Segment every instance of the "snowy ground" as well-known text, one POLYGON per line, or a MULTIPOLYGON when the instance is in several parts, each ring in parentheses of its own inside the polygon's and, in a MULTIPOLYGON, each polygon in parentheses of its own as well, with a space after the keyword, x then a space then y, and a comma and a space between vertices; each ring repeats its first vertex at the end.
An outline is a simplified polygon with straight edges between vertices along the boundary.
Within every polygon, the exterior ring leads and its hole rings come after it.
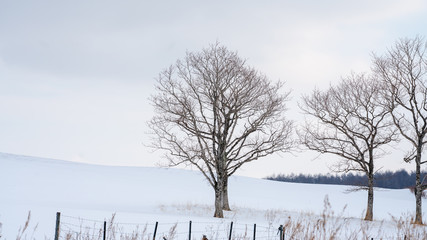
MULTIPOLYGON (((56 212, 61 212, 62 239, 66 239, 65 234, 70 233, 73 240, 83 233, 96 235, 105 220, 109 222, 114 215, 113 224, 109 224, 110 236, 115 233, 118 240, 120 234, 136 232, 152 239, 155 223, 158 222, 157 240, 164 236, 171 240, 171 235, 175 235, 175 239, 188 239, 189 221, 192 221, 192 239, 200 239, 204 233, 211 239, 226 239, 232 221, 235 239, 252 239, 254 224, 257 225, 257 239, 278 239, 277 229, 281 223, 287 226, 287 234, 300 223, 307 227, 316 228, 315 224, 327 216, 329 232, 344 224, 339 239, 357 239, 363 231, 370 232, 362 234, 373 238, 394 239, 402 238, 405 227, 397 226, 392 217, 410 217, 415 207, 413 194, 406 190, 395 190, 379 189, 375 190, 374 213, 375 220, 372 224, 361 221, 366 203, 366 191, 346 193, 349 187, 345 186, 285 183, 244 177, 234 177, 230 179, 230 201, 234 211, 226 212, 226 219, 212 219, 213 191, 199 172, 174 169, 100 166, 0 153, 0 221, 2 225, 1 239, 16 239, 20 228, 24 226, 29 211, 31 211, 30 227, 25 231, 23 239, 53 239, 54 233, 56 212), (330 207, 324 203, 325 197, 329 199, 330 207)), ((423 202, 424 211, 427 202, 423 202)), ((419 231, 425 231, 423 226, 419 231)))

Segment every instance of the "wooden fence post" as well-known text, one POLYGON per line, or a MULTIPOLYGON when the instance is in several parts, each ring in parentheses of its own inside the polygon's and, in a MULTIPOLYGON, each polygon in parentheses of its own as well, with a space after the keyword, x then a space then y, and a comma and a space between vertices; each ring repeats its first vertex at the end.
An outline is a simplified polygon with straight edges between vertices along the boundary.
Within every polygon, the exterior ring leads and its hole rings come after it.
POLYGON ((155 240, 156 236, 157 229, 158 225, 158 222, 156 222, 155 227, 153 238, 153 240, 155 240))
POLYGON ((104 221, 103 230, 103 240, 106 240, 106 221, 104 221))
POLYGON ((231 222, 230 227, 229 240, 231 240, 232 235, 233 223, 234 222, 231 222))
POLYGON ((187 239, 191 240, 191 233, 192 225, 192 221, 189 221, 189 238, 187 239))
POLYGON ((257 239, 256 238, 256 224, 254 224, 253 236, 253 240, 257 239))
POLYGON ((54 240, 59 240, 60 230, 60 217, 61 213, 59 212, 57 212, 56 215, 56 220, 55 235, 54 240))
POLYGON ((283 228, 283 224, 282 226, 281 224, 279 228, 280 240, 284 240, 283 228))

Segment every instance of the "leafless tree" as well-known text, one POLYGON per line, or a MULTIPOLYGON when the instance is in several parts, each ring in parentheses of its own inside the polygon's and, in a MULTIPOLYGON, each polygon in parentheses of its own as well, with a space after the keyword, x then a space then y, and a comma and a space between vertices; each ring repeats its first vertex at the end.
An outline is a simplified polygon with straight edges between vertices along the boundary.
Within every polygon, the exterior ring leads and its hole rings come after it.
POLYGON ((151 101, 155 109, 155 115, 148 124, 152 131, 152 137, 151 148, 163 150, 170 166, 184 165, 196 167, 205 177, 215 191, 215 217, 223 217, 223 209, 228 207, 227 185, 229 177, 245 164, 276 152, 288 152, 293 144, 291 137, 292 127, 292 122, 284 118, 285 104, 288 100, 289 92, 282 93, 283 82, 272 84, 267 77, 247 65, 245 60, 239 58, 237 54, 217 43, 198 53, 189 52, 183 60, 179 60, 173 65, 161 72, 157 80, 156 93, 152 96, 151 101))
POLYGON ((422 224, 422 192, 423 188, 421 180, 421 165, 427 162, 422 160, 422 153, 426 142, 427 124, 427 58, 426 54, 427 44, 420 36, 413 39, 401 39, 382 56, 374 56, 374 69, 381 77, 388 87, 387 96, 389 107, 392 111, 392 117, 395 125, 403 137, 412 145, 412 149, 408 152, 404 159, 407 162, 415 161, 416 171, 415 195, 416 201, 416 214, 414 223, 418 224, 422 224))
POLYGON ((374 194, 373 190, 374 182, 374 161, 384 153, 381 149, 382 146, 396 140, 397 131, 393 128, 393 124, 391 120, 388 116, 389 112, 387 107, 382 103, 381 92, 382 87, 379 81, 374 76, 370 76, 363 74, 353 74, 343 80, 336 86, 330 86, 327 91, 314 90, 312 94, 308 96, 304 96, 300 105, 303 112, 316 121, 307 121, 299 133, 300 140, 308 149, 323 153, 334 154, 342 160, 335 166, 335 171, 360 171, 367 175, 368 183, 368 199, 365 220, 373 220, 373 206, 374 194))

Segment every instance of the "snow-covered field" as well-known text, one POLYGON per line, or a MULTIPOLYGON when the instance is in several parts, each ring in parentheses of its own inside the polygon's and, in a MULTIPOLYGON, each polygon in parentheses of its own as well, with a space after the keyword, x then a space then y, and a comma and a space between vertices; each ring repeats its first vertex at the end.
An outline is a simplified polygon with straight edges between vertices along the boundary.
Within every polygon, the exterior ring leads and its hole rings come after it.
MULTIPOLYGON (((392 220, 392 216, 405 218, 413 213, 415 207, 413 194, 407 189, 399 190, 377 189, 375 193, 374 208, 374 223, 367 223, 362 220, 366 202, 366 191, 346 193, 349 187, 345 186, 284 183, 238 176, 230 178, 230 202, 234 211, 226 212, 226 219, 213 219, 213 191, 200 173, 186 170, 136 167, 122 167, 102 166, 0 153, 0 222, 2 226, 1 239, 16 239, 20 228, 24 226, 29 211, 31 211, 30 225, 21 239, 53 239, 54 235, 56 212, 61 212, 61 239, 66 239, 66 233, 70 233, 71 239, 75 239, 83 233, 96 235, 103 224, 104 219, 109 222, 114 216, 113 224, 109 224, 110 234, 106 239, 111 239, 114 233, 119 240, 120 234, 136 232, 152 239, 154 224, 158 222, 157 239, 172 239, 171 235, 175 235, 175 239, 188 239, 189 221, 192 221, 192 239, 200 239, 204 233, 211 239, 226 239, 232 221, 235 239, 253 239, 253 226, 257 224, 256 239, 279 239, 277 229, 282 223, 287 227, 285 233, 289 235, 298 228, 298 223, 314 231, 322 219, 327 219, 329 232, 339 228, 338 239, 358 238, 362 236, 377 239, 402 239, 406 230, 413 227, 396 226, 396 220, 392 220), (325 208, 325 197, 329 200, 330 206, 325 208)), ((425 231, 423 226, 416 231, 425 231)), ((424 211, 427 202, 423 202, 424 211)))

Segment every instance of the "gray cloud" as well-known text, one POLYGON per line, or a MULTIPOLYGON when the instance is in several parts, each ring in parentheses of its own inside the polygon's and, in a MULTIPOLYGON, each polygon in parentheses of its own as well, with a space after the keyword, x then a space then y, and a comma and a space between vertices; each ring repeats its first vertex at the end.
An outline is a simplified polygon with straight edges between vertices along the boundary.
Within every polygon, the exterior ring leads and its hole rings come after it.
MULTIPOLYGON (((294 100, 290 105, 292 115, 297 115, 296 102, 300 94, 309 91, 315 86, 325 86, 352 71, 365 71, 369 69, 370 51, 383 51, 399 37, 411 37, 417 34, 427 36, 427 7, 423 0, 400 1, 396 0, 369 1, 365 0, 352 2, 335 0, 321 1, 308 0, 298 1, 218 1, 214 2, 190 1, 132 1, 32 1, 23 3, 19 1, 0 1, 0 151, 69 159, 74 157, 111 164, 152 164, 157 160, 141 144, 144 139, 144 123, 152 114, 147 99, 153 89, 154 79, 161 70, 183 56, 187 50, 196 51, 218 40, 231 49, 236 51, 252 65, 274 80, 283 79, 294 91, 294 100)), ((276 170, 267 168, 259 173, 253 170, 246 174, 258 176, 276 170)), ((253 169, 263 169, 255 164, 253 169)))

